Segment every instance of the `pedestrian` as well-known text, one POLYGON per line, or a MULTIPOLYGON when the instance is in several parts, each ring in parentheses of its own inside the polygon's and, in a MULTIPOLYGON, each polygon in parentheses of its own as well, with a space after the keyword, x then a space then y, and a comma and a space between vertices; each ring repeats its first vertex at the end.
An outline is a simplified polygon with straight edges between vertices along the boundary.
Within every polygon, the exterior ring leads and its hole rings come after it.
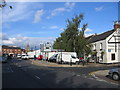
POLYGON ((34 61, 36 61, 36 55, 34 55, 34 60, 32 62, 33 65, 34 61))
POLYGON ((82 59, 82 63, 84 67, 85 64, 85 59, 82 59))
POLYGON ((72 57, 70 60, 70 66, 72 66, 72 57))

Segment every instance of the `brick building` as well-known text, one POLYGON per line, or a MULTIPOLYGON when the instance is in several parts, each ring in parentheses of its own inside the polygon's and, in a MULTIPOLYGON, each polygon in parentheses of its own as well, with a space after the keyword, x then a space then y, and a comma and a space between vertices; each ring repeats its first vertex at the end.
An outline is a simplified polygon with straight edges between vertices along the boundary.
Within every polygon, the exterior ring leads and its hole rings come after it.
POLYGON ((22 54, 22 53, 24 50, 19 47, 13 46, 2 45, 2 54, 22 54))

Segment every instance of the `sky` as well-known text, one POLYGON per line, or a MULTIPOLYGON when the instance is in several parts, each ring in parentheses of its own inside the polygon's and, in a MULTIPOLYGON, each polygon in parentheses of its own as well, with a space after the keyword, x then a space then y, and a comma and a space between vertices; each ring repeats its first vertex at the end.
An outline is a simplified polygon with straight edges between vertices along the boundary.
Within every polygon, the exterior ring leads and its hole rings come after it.
POLYGON ((73 18, 75 15, 84 14, 84 19, 81 23, 79 29, 81 28, 83 24, 88 23, 88 26, 86 30, 85 35, 88 36, 96 33, 99 34, 113 29, 113 28, 114 23, 112 22, 118 20, 118 2, 8 2, 7 4, 12 6, 14 8, 10 10, 8 6, 2 9, 2 27, 2 31, 0 34, 0 38, 2 38, 2 44, 6 45, 10 45, 24 47, 24 49, 28 43, 32 49, 35 46, 39 48, 40 43, 51 42, 53 43, 56 38, 60 36, 60 33, 62 33, 66 27, 67 23, 67 20, 73 18))

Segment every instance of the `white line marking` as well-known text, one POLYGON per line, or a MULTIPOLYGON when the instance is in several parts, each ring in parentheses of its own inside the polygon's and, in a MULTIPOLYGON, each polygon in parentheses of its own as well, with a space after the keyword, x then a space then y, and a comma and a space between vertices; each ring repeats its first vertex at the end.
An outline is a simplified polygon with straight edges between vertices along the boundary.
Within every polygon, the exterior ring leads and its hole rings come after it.
POLYGON ((40 77, 36 76, 34 76, 38 79, 40 79, 40 77))
POLYGON ((21 65, 18 65, 18 67, 21 67, 21 65))
POLYGON ((79 76, 81 75, 76 75, 79 76))
POLYGON ((11 67, 10 66, 9 69, 12 73, 13 71, 11 67))

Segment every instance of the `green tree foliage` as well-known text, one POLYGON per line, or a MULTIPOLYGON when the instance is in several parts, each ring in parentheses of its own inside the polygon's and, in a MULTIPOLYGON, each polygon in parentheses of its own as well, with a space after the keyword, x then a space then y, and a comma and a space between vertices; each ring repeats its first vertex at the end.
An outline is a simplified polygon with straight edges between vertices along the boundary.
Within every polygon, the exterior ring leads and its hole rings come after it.
POLYGON ((82 21, 84 16, 83 14, 78 14, 80 15, 77 15, 73 18, 70 20, 69 18, 67 21, 67 26, 65 30, 60 34, 60 38, 59 36, 54 43, 53 47, 56 49, 64 49, 65 51, 72 52, 77 52, 78 56, 90 55, 89 54, 91 53, 91 49, 92 45, 90 45, 87 39, 86 39, 84 34, 88 24, 84 24, 81 31, 79 30, 81 21, 82 21))

